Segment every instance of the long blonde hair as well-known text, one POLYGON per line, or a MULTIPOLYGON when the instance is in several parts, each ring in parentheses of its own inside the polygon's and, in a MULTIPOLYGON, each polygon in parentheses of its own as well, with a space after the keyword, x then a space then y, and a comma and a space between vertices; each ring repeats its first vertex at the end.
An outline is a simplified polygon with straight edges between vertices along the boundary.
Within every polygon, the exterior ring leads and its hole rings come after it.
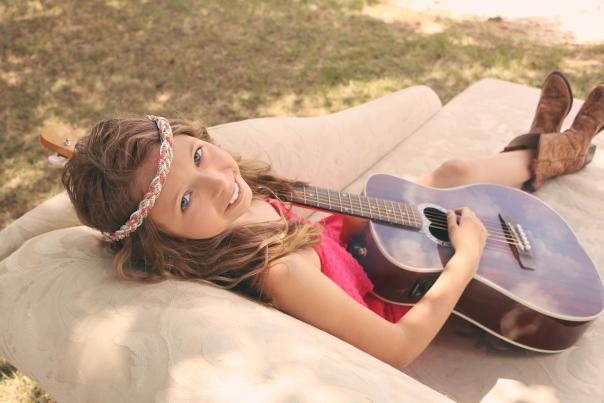
MULTIPOLYGON (((113 264, 115 271, 121 278, 141 281, 156 282, 167 278, 192 280, 229 290, 267 306, 274 306, 271 299, 262 292, 265 272, 271 262, 301 248, 319 243, 321 239, 322 227, 319 223, 309 224, 303 221, 288 220, 280 213, 282 220, 248 224, 229 230, 207 239, 189 239, 172 236, 163 231, 148 217, 138 229, 127 238, 109 243, 105 242, 115 253, 113 264)), ((157 126, 148 119, 133 117, 122 117, 102 121, 95 125, 88 136, 81 138, 76 145, 74 155, 65 165, 62 175, 62 181, 80 220, 83 224, 105 232, 112 232, 121 226, 137 208, 139 201, 130 192, 136 170, 154 146, 160 143, 157 126)), ((268 196, 283 201, 278 194, 294 192, 294 186, 308 183, 284 178, 273 173, 270 164, 257 160, 245 160, 240 155, 231 153, 240 168, 241 175, 251 188, 253 197, 268 196)), ((174 136, 187 135, 215 144, 204 125, 194 125, 180 119, 171 119, 170 123, 174 136)))

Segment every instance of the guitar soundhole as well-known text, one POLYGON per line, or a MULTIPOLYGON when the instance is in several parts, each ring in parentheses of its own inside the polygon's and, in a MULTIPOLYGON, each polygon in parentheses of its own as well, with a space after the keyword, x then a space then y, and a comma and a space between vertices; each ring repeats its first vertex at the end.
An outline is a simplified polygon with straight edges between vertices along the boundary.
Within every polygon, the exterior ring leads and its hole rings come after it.
POLYGON ((449 243, 450 241, 447 228, 448 227, 446 214, 444 212, 432 207, 426 207, 423 211, 425 217, 429 220, 430 224, 428 228, 431 235, 440 241, 449 243))

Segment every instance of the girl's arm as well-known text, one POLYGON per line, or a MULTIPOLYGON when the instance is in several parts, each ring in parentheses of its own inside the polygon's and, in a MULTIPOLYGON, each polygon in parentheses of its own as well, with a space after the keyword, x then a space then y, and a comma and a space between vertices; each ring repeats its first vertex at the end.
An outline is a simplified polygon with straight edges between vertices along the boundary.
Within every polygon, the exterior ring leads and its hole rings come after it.
POLYGON ((414 361, 433 339, 444 324, 476 270, 480 259, 480 254, 476 257, 474 253, 460 251, 455 253, 453 257, 449 260, 440 276, 428 291, 413 308, 402 317, 397 323, 403 330, 403 336, 405 348, 402 363, 403 367, 414 361))
POLYGON ((459 298, 477 270, 486 241, 488 233, 483 224, 469 208, 465 207, 454 210, 449 210, 447 214, 448 234, 455 251, 454 255, 447 263, 438 279, 416 305, 396 323, 403 329, 404 338, 408 347, 405 351, 403 362, 403 366, 413 361, 427 346, 435 336, 451 313, 459 298), (458 225, 456 211, 461 213, 458 225))

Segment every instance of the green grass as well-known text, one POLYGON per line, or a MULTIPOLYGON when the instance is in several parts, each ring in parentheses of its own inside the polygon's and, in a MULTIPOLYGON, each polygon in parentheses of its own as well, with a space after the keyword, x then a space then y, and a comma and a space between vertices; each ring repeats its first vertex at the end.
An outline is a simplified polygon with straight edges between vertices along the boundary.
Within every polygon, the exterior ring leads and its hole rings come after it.
MULTIPOLYGON (((57 121, 88 130, 97 121, 122 112, 180 117, 212 125, 248 118, 281 115, 311 116, 337 111, 418 83, 432 87, 445 103, 470 84, 484 77, 499 78, 538 87, 549 70, 560 68, 569 76, 576 96, 582 98, 603 77, 598 75, 604 59, 604 45, 583 46, 553 41, 537 31, 530 33, 508 21, 454 20, 427 14, 400 12, 388 22, 374 14, 382 6, 376 2, 323 0, 307 1, 212 1, 176 0, 163 2, 87 1, 29 1, 0 1, 0 229, 44 200, 60 192, 60 168, 47 163, 48 152, 38 144, 39 129, 47 122, 57 121), (438 26, 437 31, 423 29, 430 24, 438 26)), ((0 360, 0 395, 16 401, 44 401, 43 392, 7 363, 0 360)))

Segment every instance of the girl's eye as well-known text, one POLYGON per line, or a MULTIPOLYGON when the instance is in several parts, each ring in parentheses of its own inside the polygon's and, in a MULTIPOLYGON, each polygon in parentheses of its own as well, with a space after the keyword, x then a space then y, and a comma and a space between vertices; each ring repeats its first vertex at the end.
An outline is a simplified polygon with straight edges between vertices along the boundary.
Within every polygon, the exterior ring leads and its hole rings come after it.
MULTIPOLYGON (((181 211, 183 212, 186 210, 190 203, 191 193, 187 193, 182 197, 181 202, 181 211)), ((199 146, 196 150, 194 154, 194 161, 195 165, 199 166, 203 149, 203 146, 199 146)))
POLYGON ((184 212, 188 206, 190 202, 190 193, 188 193, 184 195, 181 200, 181 211, 183 211, 184 212))
POLYGON ((194 162, 197 166, 198 165, 201 158, 201 156, 203 148, 201 145, 200 148, 199 146, 195 152, 194 157, 194 162))

